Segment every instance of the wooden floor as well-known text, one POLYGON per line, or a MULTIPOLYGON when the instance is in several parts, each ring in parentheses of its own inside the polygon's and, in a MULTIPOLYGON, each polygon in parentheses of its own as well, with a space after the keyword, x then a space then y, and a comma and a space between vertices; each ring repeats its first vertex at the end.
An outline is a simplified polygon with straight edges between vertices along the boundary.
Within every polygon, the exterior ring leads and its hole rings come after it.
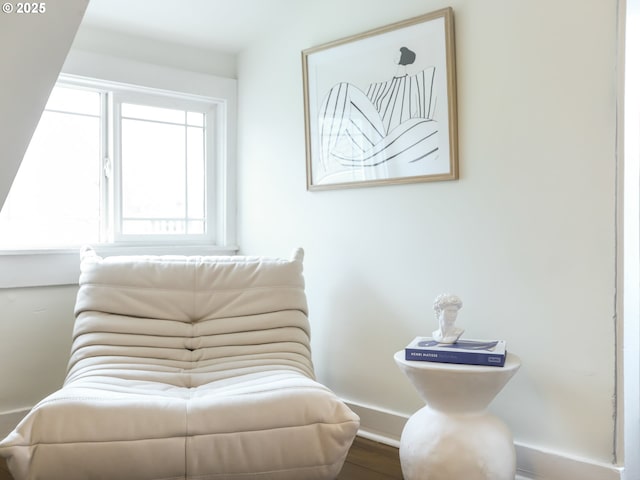
MULTIPOLYGON (((350 450, 347 459, 337 480, 401 480, 402 476, 399 459, 398 449, 368 440, 361 437, 357 437, 350 450)), ((8 472, 4 459, 0 459, 0 480, 12 480, 12 476, 8 472)))
POLYGON ((0 480, 12 480, 13 478, 10 474, 6 466, 6 464, 4 458, 0 458, 0 480))
POLYGON ((403 480, 400 464, 398 449, 393 447, 368 440, 361 437, 356 437, 348 455, 342 470, 336 480, 403 480))

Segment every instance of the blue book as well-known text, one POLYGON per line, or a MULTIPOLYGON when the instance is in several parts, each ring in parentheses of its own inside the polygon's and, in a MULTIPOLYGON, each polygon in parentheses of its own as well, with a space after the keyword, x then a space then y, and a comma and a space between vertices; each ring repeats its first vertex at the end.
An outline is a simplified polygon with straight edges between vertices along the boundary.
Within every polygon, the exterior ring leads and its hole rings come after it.
POLYGON ((429 337, 416 337, 405 349, 405 359, 413 361, 423 361, 432 362, 490 366, 503 367, 506 359, 506 342, 501 340, 496 341, 478 340, 459 340, 452 344, 446 344, 440 343, 429 337))

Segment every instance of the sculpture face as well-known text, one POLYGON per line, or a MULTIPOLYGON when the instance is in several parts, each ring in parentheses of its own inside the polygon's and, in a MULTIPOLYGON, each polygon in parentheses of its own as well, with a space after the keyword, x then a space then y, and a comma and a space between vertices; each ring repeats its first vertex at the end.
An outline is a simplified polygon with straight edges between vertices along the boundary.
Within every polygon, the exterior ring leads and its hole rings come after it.
POLYGON ((455 322, 457 317, 458 309, 456 306, 451 305, 447 306, 441 310, 439 321, 441 330, 444 335, 449 331, 454 328, 455 322))

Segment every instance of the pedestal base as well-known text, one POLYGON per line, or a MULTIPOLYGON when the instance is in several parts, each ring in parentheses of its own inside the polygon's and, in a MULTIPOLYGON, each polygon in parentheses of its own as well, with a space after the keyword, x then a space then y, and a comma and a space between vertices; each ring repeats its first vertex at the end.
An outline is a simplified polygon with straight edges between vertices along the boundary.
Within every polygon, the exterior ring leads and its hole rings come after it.
POLYGON ((502 421, 488 412, 450 414, 434 410, 426 406, 410 417, 402 433, 400 448, 400 457, 402 470, 405 480, 513 480, 515 476, 516 462, 515 452, 510 431, 502 421))
POLYGON ((489 404, 520 367, 520 359, 509 352, 504 367, 481 366, 405 360, 404 350, 394 354, 395 361, 410 380, 427 405, 414 414, 408 421, 401 436, 400 457, 403 474, 406 480, 513 480, 515 476, 516 460, 511 433, 504 423, 486 410, 489 404))

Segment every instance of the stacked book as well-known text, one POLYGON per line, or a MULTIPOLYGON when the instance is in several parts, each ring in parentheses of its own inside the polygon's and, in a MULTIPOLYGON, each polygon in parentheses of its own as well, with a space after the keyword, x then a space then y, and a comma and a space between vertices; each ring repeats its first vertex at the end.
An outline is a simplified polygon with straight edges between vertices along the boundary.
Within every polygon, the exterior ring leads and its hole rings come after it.
POLYGON ((490 366, 503 367, 506 359, 506 342, 501 340, 496 341, 476 340, 459 340, 452 344, 439 343, 430 337, 416 337, 405 349, 405 359, 413 361, 423 361, 432 362, 490 366))

